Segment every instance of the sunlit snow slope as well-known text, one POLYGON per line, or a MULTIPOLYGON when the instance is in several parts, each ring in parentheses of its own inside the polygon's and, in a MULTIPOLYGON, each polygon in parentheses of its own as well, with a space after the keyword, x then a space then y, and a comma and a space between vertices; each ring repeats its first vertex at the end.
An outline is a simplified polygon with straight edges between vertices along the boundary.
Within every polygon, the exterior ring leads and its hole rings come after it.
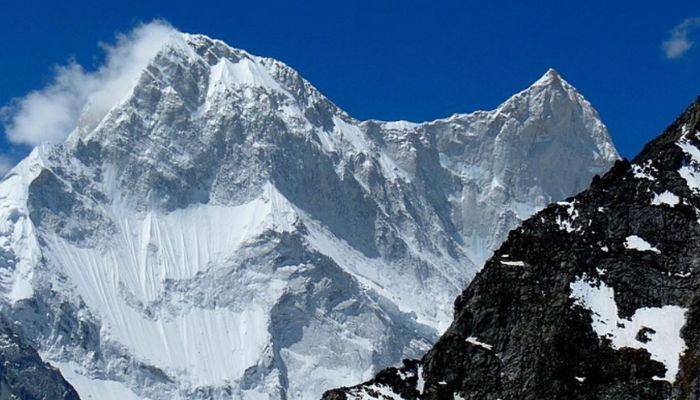
POLYGON ((121 102, 99 119, 87 107, 80 124, 65 144, 39 147, 0 182, 0 289, 3 313, 16 323, 13 329, 35 346, 45 361, 57 367, 83 398, 158 399, 317 399, 327 389, 368 379, 380 369, 423 354, 451 320, 452 302, 511 228, 540 208, 583 189, 594 174, 605 172, 617 156, 606 129, 589 103, 552 70, 493 111, 461 115, 426 123, 356 121, 339 109, 290 68, 277 61, 253 56, 206 37, 172 32, 121 102))

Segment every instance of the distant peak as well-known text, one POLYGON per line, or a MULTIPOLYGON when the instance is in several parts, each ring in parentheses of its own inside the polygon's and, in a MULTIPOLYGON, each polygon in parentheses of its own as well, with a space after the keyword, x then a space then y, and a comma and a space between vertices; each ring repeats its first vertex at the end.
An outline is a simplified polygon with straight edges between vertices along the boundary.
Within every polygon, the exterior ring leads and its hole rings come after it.
POLYGON ((558 79, 560 78, 558 72, 553 68, 549 68, 545 74, 545 76, 550 78, 551 79, 558 79))
POLYGON ((552 85, 561 84, 562 80, 563 80, 557 71, 553 68, 549 68, 544 75, 533 84, 533 86, 550 86, 552 85))

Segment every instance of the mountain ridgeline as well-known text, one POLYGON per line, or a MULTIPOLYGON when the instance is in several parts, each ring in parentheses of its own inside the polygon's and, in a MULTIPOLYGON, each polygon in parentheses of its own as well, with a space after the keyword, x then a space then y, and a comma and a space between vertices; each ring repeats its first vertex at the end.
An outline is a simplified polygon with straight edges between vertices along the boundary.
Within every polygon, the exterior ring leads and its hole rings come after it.
POLYGON ((700 179, 700 99, 692 105, 659 137, 647 145, 632 162, 620 161, 605 175, 594 179, 590 188, 574 197, 551 205, 529 219, 513 232, 455 302, 454 322, 432 349, 420 361, 405 360, 402 367, 386 369, 364 385, 326 392, 325 400, 384 399, 696 399, 700 393, 700 179))
MULTIPOLYGON (((553 70, 491 111, 479 111, 424 123, 359 121, 343 112, 292 69, 275 60, 255 56, 204 36, 172 32, 124 97, 105 112, 87 104, 77 127, 64 144, 39 146, 0 182, 0 309, 14 335, 36 351, 45 363, 56 368, 83 399, 319 399, 325 390, 368 380, 378 371, 427 352, 451 322, 453 302, 511 230, 542 207, 583 190, 594 175, 606 172, 619 157, 604 125, 590 103, 553 70)), ((511 298, 499 298, 493 308, 511 298)), ((526 267, 510 267, 513 274, 526 267)))

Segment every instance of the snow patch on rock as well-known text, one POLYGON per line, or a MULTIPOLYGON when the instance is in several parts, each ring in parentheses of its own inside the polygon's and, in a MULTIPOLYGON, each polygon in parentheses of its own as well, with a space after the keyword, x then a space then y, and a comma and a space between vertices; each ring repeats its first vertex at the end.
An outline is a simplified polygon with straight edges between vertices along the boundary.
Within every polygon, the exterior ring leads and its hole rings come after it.
POLYGON ((377 399, 386 400, 405 400, 403 397, 393 391, 390 387, 379 384, 375 384, 350 391, 347 395, 347 400, 379 400, 377 399))
POLYGON ((689 160, 688 164, 681 167, 678 172, 681 177, 685 180, 687 185, 692 191, 699 192, 700 190, 700 173, 699 169, 700 163, 700 150, 694 145, 692 143, 688 137, 689 133, 687 126, 683 126, 682 136, 675 145, 679 146, 685 154, 689 156, 689 160))
POLYGON ((583 307, 591 312, 591 327, 599 336, 610 340, 612 347, 616 349, 624 348, 645 349, 650 355, 651 359, 661 362, 667 368, 664 376, 655 378, 673 383, 679 368, 679 360, 686 348, 685 342, 680 335, 680 330, 685 324, 685 318, 686 308, 673 305, 668 305, 661 307, 646 307, 638 309, 630 319, 620 318, 618 308, 614 296, 614 289, 603 282, 584 275, 570 283, 571 297, 576 305, 583 307), (638 335, 644 327, 648 330, 646 343, 638 340, 638 335))
POLYGON ((418 367, 417 375, 418 381, 417 380, 416 390, 421 394, 423 393, 425 385, 426 382, 425 382, 423 374, 424 373, 422 364, 421 366, 420 364, 418 367))
POLYGON ((489 344, 485 343, 481 341, 477 338, 473 336, 471 336, 466 339, 466 343, 467 342, 476 346, 478 346, 490 351, 491 350, 493 349, 493 346, 489 344))
POLYGON ((640 179, 644 179, 652 181, 656 181, 656 177, 653 176, 653 174, 658 172, 654 166, 652 165, 650 160, 643 165, 632 164, 632 171, 635 178, 640 179))
POLYGON ((667 190, 659 194, 655 193, 651 203, 653 205, 660 205, 664 204, 669 205, 671 208, 680 203, 680 198, 671 192, 667 190))
POLYGON ((500 263, 504 265, 513 266, 525 266, 525 263, 522 261, 507 261, 501 260, 500 263))
POLYGON ((579 212, 575 206, 575 201, 572 202, 560 201, 556 203, 556 204, 565 208, 567 216, 557 215, 556 218, 556 222, 561 229, 569 233, 581 231, 582 227, 574 227, 574 223, 579 216, 579 212))
POLYGON ((642 238, 636 235, 631 235, 626 238, 624 245, 626 249, 631 249, 641 251, 650 251, 655 253, 660 254, 660 250, 650 244, 642 238))

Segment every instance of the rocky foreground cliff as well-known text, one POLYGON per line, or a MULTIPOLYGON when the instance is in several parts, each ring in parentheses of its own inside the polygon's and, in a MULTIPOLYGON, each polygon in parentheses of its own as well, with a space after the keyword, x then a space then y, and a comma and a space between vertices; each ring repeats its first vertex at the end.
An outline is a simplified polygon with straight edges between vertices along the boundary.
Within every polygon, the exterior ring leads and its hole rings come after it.
POLYGON ((378 399, 696 399, 700 394, 700 208, 700 100, 689 107, 660 137, 648 144, 632 162, 620 161, 603 177, 595 177, 588 191, 548 207, 516 228, 464 292, 455 301, 453 324, 422 360, 405 360, 402 367, 387 369, 363 385, 326 392, 325 400, 378 399))

